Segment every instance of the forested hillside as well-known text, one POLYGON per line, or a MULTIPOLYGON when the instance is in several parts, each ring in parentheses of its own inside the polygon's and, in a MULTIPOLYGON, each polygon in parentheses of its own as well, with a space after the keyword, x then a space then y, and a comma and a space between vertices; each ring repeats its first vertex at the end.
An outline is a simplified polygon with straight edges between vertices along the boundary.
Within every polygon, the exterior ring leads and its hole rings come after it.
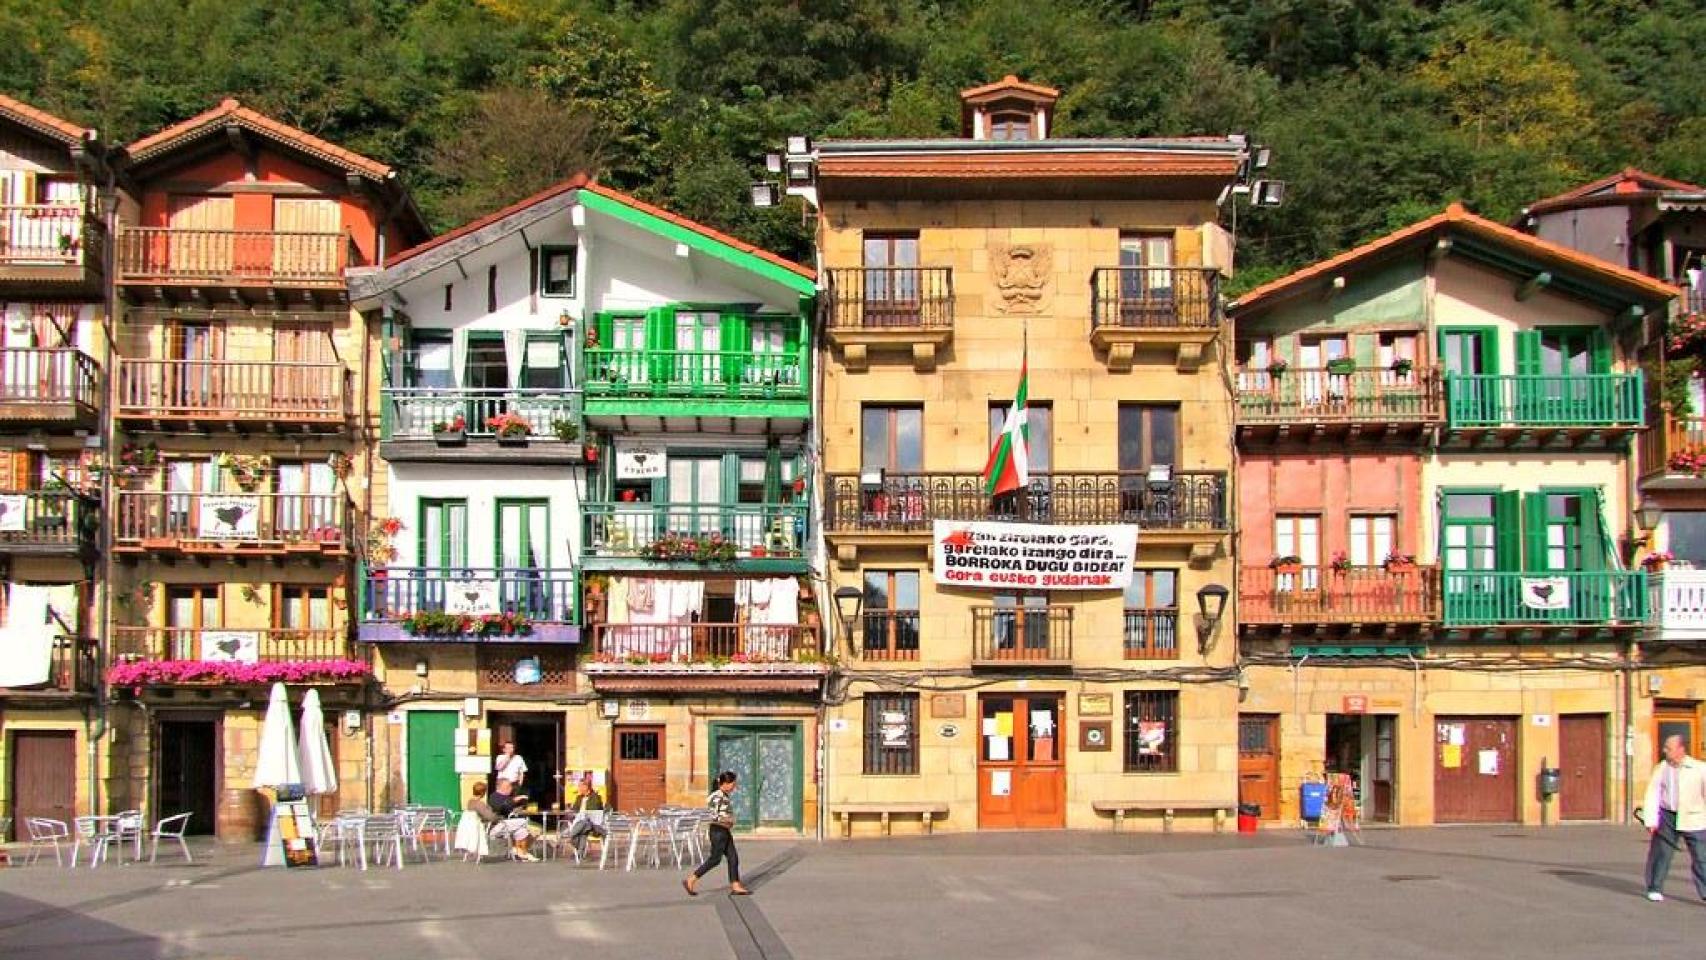
POLYGON ((0 0, 0 90, 97 128, 118 143, 232 97, 403 169, 435 226, 448 227, 588 166, 613 184, 782 252, 808 255, 798 209, 752 210, 743 201, 764 150, 788 133, 847 136, 954 134, 957 89, 1011 73, 1064 88, 1056 133, 1070 137, 1250 132, 1275 148, 1274 174, 1292 185, 1287 206, 1242 218, 1242 285, 1357 242, 1460 198, 1482 213, 1506 219, 1525 202, 1629 164, 1683 179, 1706 180, 1706 8, 1690 0, 793 0, 0 0))

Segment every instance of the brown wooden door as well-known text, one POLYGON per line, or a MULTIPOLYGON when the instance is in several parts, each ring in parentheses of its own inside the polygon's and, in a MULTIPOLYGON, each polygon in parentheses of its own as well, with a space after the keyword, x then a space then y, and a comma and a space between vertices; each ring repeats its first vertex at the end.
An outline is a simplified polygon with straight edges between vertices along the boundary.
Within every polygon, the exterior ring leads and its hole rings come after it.
POLYGON ((979 736, 979 827, 987 829, 1044 829, 1065 827, 1065 777, 1060 694, 1003 695, 987 694, 980 697, 980 731, 992 727, 998 732, 979 736))
POLYGON ((213 720, 161 720, 158 726, 158 768, 156 817, 162 818, 185 812, 192 813, 185 832, 194 835, 212 835, 216 827, 219 757, 216 746, 219 739, 219 725, 213 720))
POLYGON ((1606 818, 1607 723, 1604 714, 1564 715, 1560 717, 1560 767, 1562 778, 1561 792, 1559 798, 1559 817, 1568 820, 1597 820, 1606 818))
POLYGON ((1246 714, 1239 717, 1239 784, 1238 803, 1260 805, 1262 819, 1275 820, 1280 818, 1279 787, 1279 728, 1277 716, 1265 714, 1256 715, 1246 714))
POLYGON ((20 731, 13 733, 10 793, 13 799, 14 837, 24 837, 28 835, 22 825, 27 818, 43 817, 62 821, 69 825, 75 815, 76 754, 74 733, 54 731, 20 731))
POLYGON ((665 727, 661 725, 636 726, 625 725, 614 728, 613 758, 613 804, 618 811, 652 810, 666 803, 665 775, 666 770, 665 727))
POLYGON ((1518 789, 1516 742, 1517 722, 1514 718, 1460 717, 1436 717, 1435 748, 1435 821, 1441 823, 1497 823, 1518 821, 1518 789))

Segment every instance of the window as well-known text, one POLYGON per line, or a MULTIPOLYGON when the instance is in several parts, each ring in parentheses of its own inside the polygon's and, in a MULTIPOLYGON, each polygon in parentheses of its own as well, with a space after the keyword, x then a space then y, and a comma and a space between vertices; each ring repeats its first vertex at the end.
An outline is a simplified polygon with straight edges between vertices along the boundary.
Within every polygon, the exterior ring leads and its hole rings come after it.
POLYGON ((411 387, 448 390, 454 386, 453 355, 451 339, 447 336, 417 334, 415 340, 415 360, 411 387))
POLYGON ((1178 657, 1177 627, 1178 621, 1177 575, 1174 570, 1148 569, 1134 571, 1132 580, 1124 592, 1124 652, 1128 659, 1165 659, 1178 657))
POLYGON ((865 234, 863 241, 864 286, 863 296, 866 326, 896 326, 917 325, 921 318, 918 234, 914 233, 865 234))
MULTIPOLYGON (((1051 470, 1052 430, 1052 407, 1045 401, 1028 403, 1026 411, 1028 464, 1031 474, 1047 473, 1051 470)), ((1009 401, 1002 403, 992 402, 989 406, 989 448, 992 449, 1004 430, 1011 405, 1009 401)))
POLYGON ((577 247, 564 245, 545 245, 540 248, 540 294, 549 297, 571 297, 575 295, 577 247))
POLYGON ((1497 568, 1497 533, 1495 495, 1490 493, 1453 493, 1445 496, 1444 539, 1444 565, 1449 570, 1493 570, 1497 568))
POLYGON ((695 384, 721 383, 723 379, 722 349, 722 316, 715 312, 681 312, 676 314, 674 332, 676 353, 674 381, 682 383, 695 384))
POLYGON ((420 506, 422 520, 418 528, 420 535, 418 561, 420 567, 433 571, 452 572, 464 569, 468 566, 467 537, 467 504, 465 500, 422 500, 420 506))
POLYGON ((1265 338, 1240 340, 1236 344, 1238 365, 1244 370, 1265 373, 1276 357, 1271 340, 1265 338))
POLYGON ((912 775, 918 773, 918 694, 893 694, 889 695, 869 695, 864 698, 864 759, 863 772, 868 775, 912 775))
POLYGON ((881 469, 891 473, 920 473, 923 469, 922 446, 922 408, 917 406, 867 406, 862 410, 861 471, 881 469))
POLYGON ((995 652, 996 656, 1025 652, 1037 653, 1050 650, 1050 623, 1048 595, 1044 593, 998 593, 993 596, 994 609, 991 620, 995 652))
POLYGON ((336 478, 330 464, 322 460, 277 463, 275 481, 277 495, 274 505, 274 522, 277 530, 297 537, 320 538, 330 542, 340 537, 336 499, 336 478))
POLYGON ((471 337, 467 345, 465 365, 465 386, 471 389, 506 389, 510 387, 507 357, 504 342, 499 338, 494 336, 475 339, 471 337))
POLYGON ((1174 464, 1176 455, 1178 407, 1169 405, 1121 404, 1118 413, 1118 464, 1120 471, 1146 473, 1151 466, 1174 464))
POLYGON ((563 360, 564 354, 562 340, 558 335, 551 334, 544 336, 529 335, 525 344, 522 387, 529 389, 559 390, 567 386, 567 375, 563 360))
POLYGON ((1419 361, 1418 348, 1418 335, 1410 332, 1380 333, 1378 348, 1378 363, 1383 381, 1389 383, 1413 383, 1416 377, 1415 371, 1400 373, 1391 369, 1394 363, 1400 359, 1410 361, 1413 366, 1419 361))
MULTIPOLYGON (((328 631, 332 629, 331 605, 327 588, 279 585, 276 589, 274 616, 274 627, 290 631, 328 631)), ((318 656, 322 651, 303 649, 297 651, 290 659, 318 656)))
POLYGON ((1320 517, 1316 515, 1282 514, 1275 517, 1274 547, 1275 558, 1297 558, 1302 564, 1301 582, 1293 582, 1294 575, 1286 574, 1277 575, 1276 590, 1302 589, 1314 589, 1318 586, 1321 562, 1320 549, 1320 517))
POLYGON ((1396 516, 1388 514, 1371 514, 1367 515, 1353 515, 1350 519, 1350 538, 1349 563, 1355 567, 1370 567, 1382 565, 1395 548, 1396 516))
POLYGON ((166 630, 167 659, 192 660, 208 659, 200 649, 202 630, 218 630, 223 624, 219 588, 216 584, 203 586, 172 586, 167 589, 166 630))
POLYGON ((1125 771, 1132 772, 1170 773, 1177 772, 1178 736, 1178 691, 1128 691, 1125 695, 1125 771))
POLYGON ((888 570, 867 570, 865 574, 861 656, 868 659, 917 659, 919 651, 919 626, 920 574, 916 571, 888 570))
POLYGON ((1706 568, 1706 511, 1667 511, 1664 516, 1667 533, 1666 540, 1668 550, 1680 561, 1692 563, 1695 568, 1706 568))
POLYGON ((1175 257, 1172 233, 1123 233, 1119 239, 1122 322, 1131 323, 1141 322, 1145 304, 1157 301, 1170 302, 1173 298, 1173 268, 1175 257))
POLYGON ((989 121, 989 139, 999 141, 1024 141, 1033 139, 1033 123, 1031 114, 1017 111, 1003 111, 991 114, 989 121))
POLYGON ((1443 328, 1440 332, 1441 356, 1446 372, 1461 375, 1494 374, 1499 373, 1496 350, 1496 332, 1490 328, 1443 328))

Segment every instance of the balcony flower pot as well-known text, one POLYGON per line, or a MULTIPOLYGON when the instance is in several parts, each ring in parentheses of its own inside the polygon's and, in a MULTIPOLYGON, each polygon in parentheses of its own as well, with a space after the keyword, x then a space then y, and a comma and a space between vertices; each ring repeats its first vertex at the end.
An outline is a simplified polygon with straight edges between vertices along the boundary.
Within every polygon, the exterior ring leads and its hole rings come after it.
POLYGON ((1300 557, 1293 556, 1276 557, 1269 565, 1278 575, 1297 575, 1302 573, 1303 567, 1300 557))
POLYGON ((432 437, 435 443, 440 446, 463 446, 466 441, 466 430, 447 430, 433 430, 432 437))
POLYGON ((1326 369, 1329 374, 1340 375, 1348 375, 1355 372, 1356 364, 1354 359, 1341 357, 1329 360, 1326 365, 1326 369))
POLYGON ((585 460, 590 463, 596 463, 599 457, 597 444, 588 443, 583 445, 583 455, 585 460))
POLYGON ((499 446, 506 447, 526 447, 528 443, 528 433, 505 433, 501 432, 496 435, 496 440, 499 446))
POLYGON ((767 547, 760 545, 755 545, 750 548, 749 553, 750 557, 756 559, 761 559, 767 557, 767 547))
POLYGON ((1415 569, 1414 559, 1407 557, 1391 557, 1386 561, 1385 566, 1388 572, 1408 572, 1415 569))

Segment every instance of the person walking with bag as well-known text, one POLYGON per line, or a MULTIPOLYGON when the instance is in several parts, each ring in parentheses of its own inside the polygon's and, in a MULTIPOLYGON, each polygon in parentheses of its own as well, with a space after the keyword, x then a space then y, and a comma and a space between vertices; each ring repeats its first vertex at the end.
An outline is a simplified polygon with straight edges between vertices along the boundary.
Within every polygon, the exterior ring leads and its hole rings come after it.
POLYGON ((1651 836, 1646 868, 1646 898, 1655 902, 1664 900, 1662 888, 1680 840, 1688 846, 1695 892, 1706 901, 1706 833, 1706 764, 1688 755, 1682 736, 1672 734, 1663 741, 1663 759, 1656 767, 1649 782, 1642 807, 1651 836))
POLYGON ((750 895, 750 891, 741 882, 739 872, 739 858, 732 832, 736 822, 731 798, 736 786, 737 776, 731 771, 724 771, 717 776, 714 789, 707 798, 707 810, 711 818, 709 828, 710 852, 706 860, 691 874, 683 880, 683 885, 689 896, 698 896, 698 880, 726 857, 731 895, 750 895))

